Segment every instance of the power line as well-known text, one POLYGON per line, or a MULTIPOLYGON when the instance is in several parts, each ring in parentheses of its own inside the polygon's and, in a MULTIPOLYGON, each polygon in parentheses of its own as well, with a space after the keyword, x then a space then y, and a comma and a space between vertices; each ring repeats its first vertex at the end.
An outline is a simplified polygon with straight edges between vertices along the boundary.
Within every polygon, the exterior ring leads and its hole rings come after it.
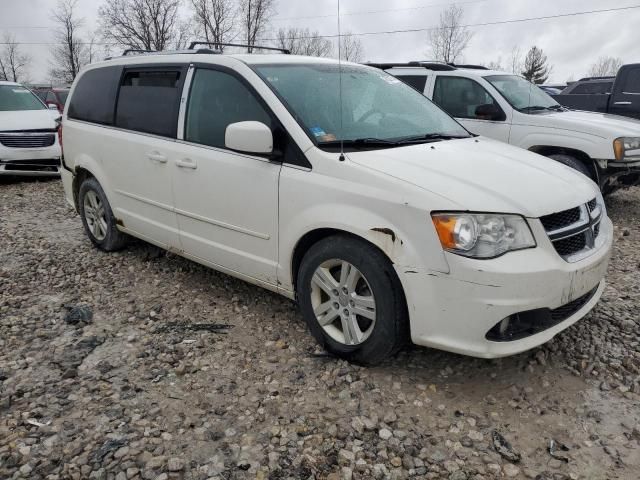
MULTIPOLYGON (((640 5, 629 6, 585 11, 573 12, 562 14, 523 18, 461 25, 460 27, 470 28, 488 26, 520 23, 553 19, 588 15, 632 10, 640 8, 640 5)), ((415 33, 433 31, 442 27, 430 27, 410 29, 352 33, 348 35, 355 36, 369 36, 408 33, 415 33)), ((23 45, 59 45, 64 44, 59 42, 0 42, 0 45, 14 44, 23 45)), ((286 39, 290 40, 314 38, 337 38, 344 35, 334 34, 330 35, 304 36, 290 37, 286 39)), ((79 42, 83 45, 90 45, 119 46, 119 43, 107 42, 79 42)), ((261 38, 260 41, 275 41, 280 40, 277 38, 261 38)))
MULTIPOLYGON (((472 28, 477 27, 501 25, 553 19, 580 16, 603 13, 625 11, 640 8, 640 5, 629 6, 596 10, 584 11, 536 17, 532 17, 479 23, 462 25, 459 27, 472 28)), ((354 33, 349 34, 352 36, 369 36, 393 34, 426 32, 440 29, 442 27, 428 27, 422 28, 395 30, 354 33)), ((303 36, 299 37, 292 37, 286 39, 290 40, 313 38, 337 38, 341 35, 333 34, 331 35, 303 36)), ((277 38, 263 38, 259 41, 275 41, 280 40, 277 38)))
MULTIPOLYGON (((341 17, 352 16, 368 15, 382 13, 406 11, 412 11, 433 8, 441 6, 460 5, 464 5, 481 3, 492 0, 470 0, 468 1, 449 3, 445 3, 429 4, 421 6, 400 8, 396 8, 365 11, 341 12, 341 17)), ((274 18, 271 21, 275 22, 302 19, 312 19, 335 18, 337 14, 330 14, 326 15, 301 16, 291 17, 274 18)))

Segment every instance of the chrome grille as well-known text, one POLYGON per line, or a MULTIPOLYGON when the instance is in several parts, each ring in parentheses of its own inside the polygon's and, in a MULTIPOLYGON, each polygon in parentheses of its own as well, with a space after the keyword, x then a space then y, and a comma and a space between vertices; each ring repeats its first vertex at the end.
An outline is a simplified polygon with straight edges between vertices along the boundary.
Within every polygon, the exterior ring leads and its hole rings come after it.
POLYGON ((0 133, 0 144, 9 148, 42 148, 52 146, 55 142, 55 131, 45 132, 33 132, 25 131, 23 132, 16 132, 0 133))
POLYGON ((595 242, 600 233, 600 224, 603 217, 604 209, 595 198, 586 204, 567 210, 551 214, 540 218, 545 230, 559 255, 568 262, 574 262, 589 255, 595 248, 595 242))

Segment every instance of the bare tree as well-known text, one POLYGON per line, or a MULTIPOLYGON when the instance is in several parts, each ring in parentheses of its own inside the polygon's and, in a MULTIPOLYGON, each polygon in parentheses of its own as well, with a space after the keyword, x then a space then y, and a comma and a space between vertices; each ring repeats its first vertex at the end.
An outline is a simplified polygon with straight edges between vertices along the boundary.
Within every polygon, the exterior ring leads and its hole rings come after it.
POLYGON ((247 52, 252 53, 257 40, 260 35, 265 32, 268 27, 271 18, 275 12, 275 0, 241 0, 240 7, 242 26, 242 33, 248 46, 247 52))
POLYGON ((537 84, 544 84, 548 79, 552 69, 548 64, 548 60, 542 49, 535 46, 533 46, 526 55, 522 75, 531 82, 537 84))
POLYGON ((615 76, 623 64, 623 60, 621 58, 602 56, 590 68, 588 76, 590 77, 594 77, 615 76))
POLYGON ((499 57, 495 60, 491 61, 486 65, 488 69, 492 70, 496 70, 498 71, 503 70, 502 63, 502 57, 499 57))
POLYGON ((123 46, 134 49, 161 51, 171 47, 174 42, 179 39, 181 33, 178 12, 181 0, 108 0, 99 8, 98 13, 104 38, 109 39, 123 46))
POLYGON ((514 46, 512 50, 510 60, 510 64, 511 72, 520 75, 524 67, 522 57, 522 51, 520 46, 514 46))
MULTIPOLYGON (((234 38, 235 19, 237 12, 237 7, 235 2, 231 0, 191 0, 191 3, 199 29, 203 33, 204 39, 208 42, 223 43, 228 43, 234 38)), ((223 51, 223 46, 219 48, 223 51)))
POLYGON ((3 47, 0 53, 0 76, 9 81, 16 82, 22 82, 26 81, 26 71, 31 60, 28 55, 21 53, 19 44, 16 41, 14 36, 10 34, 6 34, 3 38, 3 47))
POLYGON ((340 55, 342 60, 358 63, 362 61, 364 56, 364 48, 361 41, 350 32, 347 32, 340 37, 340 55))
POLYGON ((318 31, 311 32, 308 28, 303 29, 299 28, 287 28, 289 29, 280 28, 277 34, 277 43, 278 47, 290 50, 292 54, 320 57, 328 57, 332 55, 333 51, 333 45, 331 41, 320 36, 318 31))
POLYGON ((464 15, 463 7, 453 4, 441 13, 439 26, 430 31, 429 38, 434 59, 443 61, 447 63, 454 63, 459 59, 473 37, 473 33, 463 26, 462 22, 464 15))
POLYGON ((74 80, 85 60, 86 55, 85 46, 79 36, 79 30, 85 21, 76 15, 76 10, 77 0, 58 0, 57 6, 50 12, 56 25, 54 36, 56 42, 51 51, 52 55, 52 62, 50 70, 51 76, 59 81, 70 83, 74 80))

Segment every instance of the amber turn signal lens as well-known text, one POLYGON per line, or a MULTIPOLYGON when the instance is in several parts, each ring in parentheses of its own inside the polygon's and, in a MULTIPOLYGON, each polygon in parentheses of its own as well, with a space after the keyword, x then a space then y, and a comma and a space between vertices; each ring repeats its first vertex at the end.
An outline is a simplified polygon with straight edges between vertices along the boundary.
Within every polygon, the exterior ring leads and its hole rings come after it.
POLYGON ((456 243, 454 237, 454 232, 457 220, 454 216, 443 216, 433 216, 432 219, 442 245, 446 249, 456 249, 456 243))
POLYGON ((615 157, 617 161, 621 161, 624 159, 625 155, 625 149, 624 140, 622 139, 616 139, 614 142, 614 149, 615 157))

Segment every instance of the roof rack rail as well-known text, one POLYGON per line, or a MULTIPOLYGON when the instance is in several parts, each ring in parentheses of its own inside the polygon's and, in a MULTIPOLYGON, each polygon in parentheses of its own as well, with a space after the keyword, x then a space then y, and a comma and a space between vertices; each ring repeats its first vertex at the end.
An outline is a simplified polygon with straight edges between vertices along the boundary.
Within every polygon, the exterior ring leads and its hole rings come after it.
POLYGON ((156 51, 155 50, 135 49, 126 49, 122 54, 122 56, 127 56, 130 54, 134 53, 138 54, 151 53, 156 53, 156 51))
POLYGON ((384 70, 396 67, 408 67, 423 68, 436 71, 449 71, 456 70, 455 67, 442 62, 432 61, 427 62, 417 61, 411 61, 413 62, 401 63, 366 63, 366 65, 384 70))
POLYGON ((593 77, 585 77, 580 79, 579 81, 584 81, 603 80, 612 80, 616 79, 616 76, 595 76, 593 77))
POLYGON ((461 64, 449 63, 448 65, 458 68, 469 69, 485 70, 489 70, 490 69, 485 66, 481 65, 467 64, 461 64))
POLYGON ((265 50, 273 51, 277 51, 281 52, 285 54, 291 54, 291 51, 288 49, 255 45, 242 44, 226 43, 217 42, 199 41, 195 41, 190 43, 189 50, 194 50, 196 46, 200 45, 217 46, 224 46, 245 48, 265 50))

